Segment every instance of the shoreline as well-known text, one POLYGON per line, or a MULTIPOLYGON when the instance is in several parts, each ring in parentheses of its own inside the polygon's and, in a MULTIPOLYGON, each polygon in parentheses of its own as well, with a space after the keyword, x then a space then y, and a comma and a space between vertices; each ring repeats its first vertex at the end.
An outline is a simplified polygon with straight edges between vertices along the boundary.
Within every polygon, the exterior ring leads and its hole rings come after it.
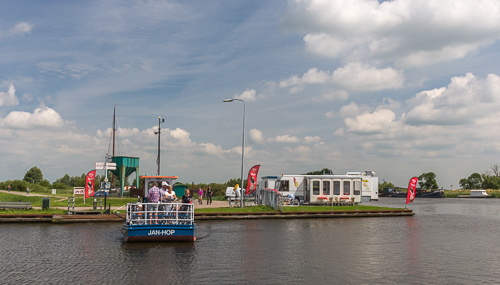
MULTIPOLYGON (((316 218, 355 218, 378 217, 390 217, 415 216, 414 210, 406 209, 400 210, 371 210, 359 211, 303 212, 264 212, 242 213, 195 213, 195 220, 201 221, 214 220, 230 220, 253 219, 293 219, 316 218)), ((125 214, 101 214, 87 215, 75 214, 71 215, 49 214, 16 214, 0 215, 0 223, 50 223, 57 224, 80 223, 123 223, 125 220, 125 214)))

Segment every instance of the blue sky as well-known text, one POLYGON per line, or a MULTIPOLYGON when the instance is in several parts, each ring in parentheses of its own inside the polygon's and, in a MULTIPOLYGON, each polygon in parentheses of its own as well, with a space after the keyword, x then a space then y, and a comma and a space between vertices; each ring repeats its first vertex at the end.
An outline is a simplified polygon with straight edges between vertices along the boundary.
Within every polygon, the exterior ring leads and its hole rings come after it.
POLYGON ((500 3, 496 1, 367 1, 298 1, 24 1, 6 2, 0 8, 0 38, 2 49, 0 60, 0 153, 0 180, 20 179, 29 168, 37 165, 51 182, 65 174, 79 175, 92 169, 95 161, 101 161, 108 150, 113 107, 117 107, 119 155, 140 156, 140 175, 156 173, 157 127, 158 115, 166 119, 162 127, 162 175, 177 175, 182 182, 223 182, 239 176, 241 159, 242 103, 221 103, 226 98, 244 99, 246 103, 245 173, 253 164, 262 164, 260 175, 298 174, 327 167, 340 174, 349 171, 374 170, 379 177, 404 187, 411 176, 435 171, 439 186, 457 188, 459 179, 476 172, 485 173, 492 164, 499 164, 500 79, 499 74, 500 3))

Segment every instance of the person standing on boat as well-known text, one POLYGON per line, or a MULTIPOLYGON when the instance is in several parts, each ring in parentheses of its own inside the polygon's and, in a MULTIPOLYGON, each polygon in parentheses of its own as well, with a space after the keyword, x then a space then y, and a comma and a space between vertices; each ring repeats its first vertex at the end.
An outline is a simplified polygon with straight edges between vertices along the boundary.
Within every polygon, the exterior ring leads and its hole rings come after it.
POLYGON ((156 182, 153 182, 153 187, 150 188, 148 192, 148 199, 147 203, 152 203, 148 205, 148 211, 152 211, 148 214, 150 220, 152 216, 151 212, 154 212, 155 225, 157 223, 158 213, 158 204, 160 197, 160 189, 156 187, 156 182))
MULTIPOLYGON (((192 196, 189 189, 186 189, 185 191, 185 195, 182 196, 182 203, 191 204, 192 202, 193 197, 192 196)), ((188 210, 188 206, 186 205, 182 205, 180 209, 180 211, 186 211, 188 210)))
POLYGON ((168 203, 172 203, 173 201, 179 199, 176 196, 175 192, 172 191, 172 187, 170 184, 169 187, 165 194, 166 202, 168 203))
POLYGON ((161 202, 165 202, 165 195, 167 191, 167 189, 169 186, 168 182, 164 181, 162 183, 162 188, 160 190, 160 200, 161 202))
POLYGON ((212 203, 212 199, 213 191, 211 187, 212 186, 208 186, 206 193, 207 197, 207 204, 208 206, 210 202, 210 206, 212 203))

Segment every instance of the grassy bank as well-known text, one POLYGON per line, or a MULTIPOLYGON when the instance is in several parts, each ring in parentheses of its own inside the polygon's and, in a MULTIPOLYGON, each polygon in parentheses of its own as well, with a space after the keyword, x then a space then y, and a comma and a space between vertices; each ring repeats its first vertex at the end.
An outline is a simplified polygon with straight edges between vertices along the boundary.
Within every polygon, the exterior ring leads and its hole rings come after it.
MULTIPOLYGON (((45 197, 39 196, 29 196, 19 195, 7 193, 0 193, 0 202, 31 202, 33 207, 42 207, 42 199, 47 197, 51 199, 50 204, 51 207, 68 207, 68 199, 64 197, 65 198, 56 197, 60 195, 52 195, 50 194, 45 197)), ((137 198, 125 198, 111 197, 107 197, 107 204, 111 203, 112 207, 117 207, 125 205, 129 203, 137 201, 137 198)), ((75 207, 93 207, 93 198, 86 199, 85 205, 82 196, 78 196, 75 200, 75 207)), ((104 199, 102 196, 102 200, 104 204, 104 199)), ((100 197, 96 199, 100 199, 100 197)))
MULTIPOLYGON (((213 208, 195 209, 196 213, 225 213, 248 212, 248 213, 255 212, 277 212, 273 208, 265 206, 251 206, 253 207, 237 208, 213 208)), ((333 211, 353 211, 360 210, 358 211, 375 210, 400 210, 403 208, 390 208, 384 207, 368 206, 359 205, 355 206, 334 206, 333 211)), ((293 212, 297 211, 312 212, 322 211, 327 212, 331 212, 333 207, 329 206, 296 206, 294 207, 283 207, 283 212, 293 212)))
POLYGON ((67 210, 57 209, 47 209, 43 210, 39 209, 0 209, 0 215, 22 214, 55 214, 60 214, 62 215, 67 214, 67 210))

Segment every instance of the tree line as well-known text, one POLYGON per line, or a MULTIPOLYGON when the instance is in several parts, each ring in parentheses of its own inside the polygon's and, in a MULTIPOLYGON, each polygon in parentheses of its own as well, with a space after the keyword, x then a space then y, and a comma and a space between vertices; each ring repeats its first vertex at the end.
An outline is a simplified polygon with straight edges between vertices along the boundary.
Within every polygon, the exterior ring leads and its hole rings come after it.
POLYGON ((459 184, 462 188, 467 190, 474 189, 500 189, 500 165, 496 164, 491 165, 489 170, 486 171, 486 173, 480 174, 476 172, 471 174, 469 177, 460 179, 459 184))
MULTIPOLYGON (((43 174, 40 168, 34 166, 27 171, 22 180, 17 179, 15 180, 8 180, 0 183, 0 189, 7 189, 10 184, 12 191, 25 191, 29 187, 32 192, 41 192, 46 189, 63 189, 75 187, 85 187, 86 172, 81 174, 82 175, 72 176, 67 174, 57 179, 52 184, 46 179, 44 179, 43 174)), ((200 187, 205 190, 210 186, 211 186, 214 192, 214 196, 224 196, 227 187, 233 187, 241 182, 241 178, 233 178, 224 183, 209 183, 187 184, 180 182, 176 182, 175 185, 185 185, 192 189, 197 189, 200 187)), ((94 189, 98 190, 101 182, 105 181, 105 175, 96 175, 94 189)), ((119 179, 114 179, 114 185, 111 187, 119 187, 119 179)), ((125 186, 129 186, 128 179, 125 179, 125 186)), ((132 185, 136 185, 135 178, 132 185)), ((247 179, 244 180, 244 185, 246 185, 247 179)), ((142 180, 139 186, 142 187, 142 180)), ((110 176, 107 180, 111 181, 110 176)))

